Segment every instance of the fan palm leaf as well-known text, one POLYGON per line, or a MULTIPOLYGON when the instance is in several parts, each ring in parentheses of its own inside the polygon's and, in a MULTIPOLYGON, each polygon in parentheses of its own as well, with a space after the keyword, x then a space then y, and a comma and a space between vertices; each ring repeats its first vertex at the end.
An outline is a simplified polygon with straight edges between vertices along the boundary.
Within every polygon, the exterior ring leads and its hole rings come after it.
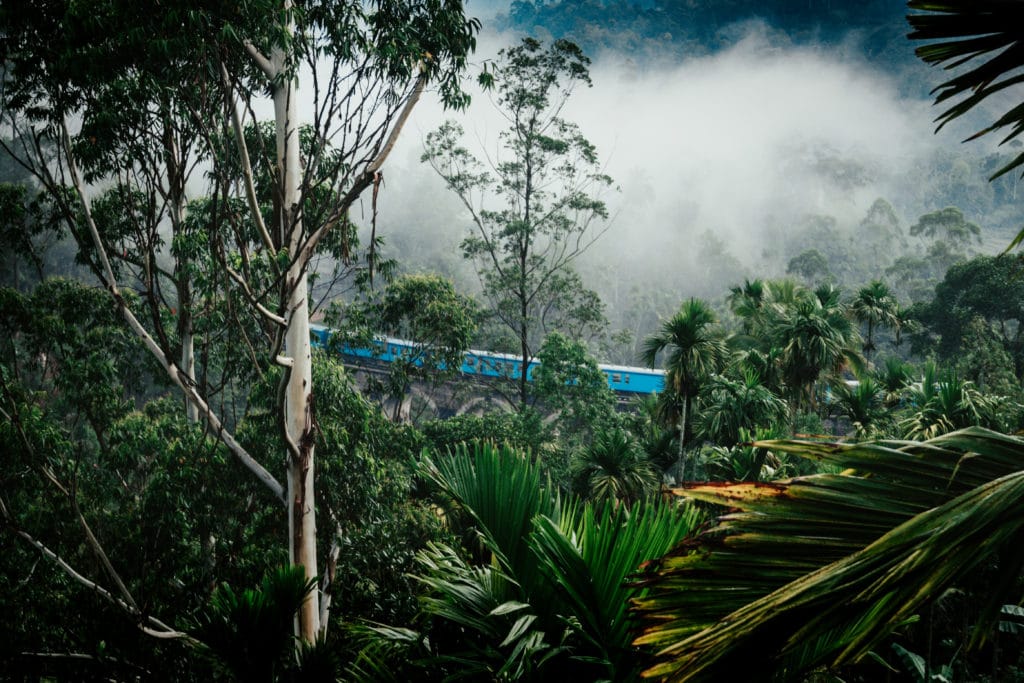
MULTIPOLYGON (((431 590, 422 603, 427 616, 453 624, 460 633, 455 651, 432 653, 452 665, 464 659, 462 669, 490 679, 522 680, 569 651, 575 667, 599 667, 610 680, 628 680, 637 664, 627 617, 628 598, 642 594, 641 588, 625 586, 623 581, 645 561, 658 557, 696 529, 703 517, 695 508, 657 499, 629 507, 608 501, 592 505, 551 495, 536 463, 512 450, 481 443, 434 462, 425 456, 424 473, 468 515, 494 557, 488 566, 474 566, 445 546, 431 546, 418 556, 424 571, 418 579, 431 590)), ((425 641, 402 630, 378 629, 380 637, 417 646, 425 641)))
MULTIPOLYGON (((977 565, 999 554, 1003 582, 991 587, 981 626, 993 624, 1003 603, 1010 602, 1008 590, 1024 562, 1024 441, 974 427, 920 443, 897 442, 843 445, 790 442, 759 442, 758 446, 820 460, 845 469, 842 474, 817 475, 775 483, 696 487, 682 494, 733 508, 717 526, 646 567, 641 582, 651 590, 649 597, 633 601, 643 628, 636 643, 653 647, 659 662, 644 674, 666 680, 759 680, 781 673, 792 676, 811 667, 855 661, 865 655, 903 621, 977 565)), ((976 643, 985 636, 983 627, 976 632, 976 643)))

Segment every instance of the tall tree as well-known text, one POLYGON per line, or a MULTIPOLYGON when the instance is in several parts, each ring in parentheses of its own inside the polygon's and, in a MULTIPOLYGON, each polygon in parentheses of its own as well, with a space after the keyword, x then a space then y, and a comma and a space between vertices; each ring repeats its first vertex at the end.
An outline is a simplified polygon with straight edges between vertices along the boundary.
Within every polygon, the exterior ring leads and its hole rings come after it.
MULTIPOLYGON (((465 19, 460 1, 366 5, 268 0, 249 4, 195 7, 192 3, 166 2, 158 13, 133 3, 111 0, 94 7, 71 2, 5 6, 0 17, 0 60, 4 65, 3 118, 23 143, 15 150, 62 209, 63 216, 89 258, 98 279, 112 295, 123 318, 217 436, 287 509, 290 563, 303 566, 308 579, 318 575, 314 490, 314 414, 307 282, 310 263, 324 239, 346 221, 348 209, 366 189, 380 181, 382 167, 414 105, 430 82, 436 82, 447 104, 465 104, 457 78, 475 41, 476 22, 465 19), (117 123, 135 113, 141 120, 165 98, 176 92, 199 93, 214 102, 211 119, 186 111, 209 149, 200 158, 209 165, 210 193, 225 206, 247 206, 244 222, 232 225, 255 236, 256 251, 242 249, 220 264, 222 277, 244 295, 247 316, 259 323, 267 340, 260 355, 284 368, 277 412, 287 453, 285 485, 238 443, 198 388, 190 366, 180 363, 158 320, 146 321, 123 294, 124 285, 112 263, 107 227, 98 223, 88 182, 149 175, 163 176, 165 187, 180 187, 180 163, 196 163, 195 155, 166 162, 146 150, 135 150, 119 164, 89 167, 89 121, 111 117, 117 123), (274 210, 268 221, 260 210, 252 158, 243 130, 267 92, 273 105, 275 132, 270 193, 274 210), (330 187, 334 201, 313 223, 304 213, 306 196, 323 187, 330 187), (300 129, 303 116, 311 117, 315 143, 308 159, 300 158, 300 129), (326 177, 316 177, 328 139, 341 150, 326 177), (311 79, 309 114, 300 113, 299 80, 311 79), (147 86, 140 97, 118 79, 147 86), (221 131, 229 131, 230 149, 216 143, 221 131), (252 273, 267 273, 268 288, 252 273), (56 153, 39 143, 49 140, 56 153)), ((307 594, 297 630, 305 641, 314 641, 327 623, 326 573, 319 590, 307 594)), ((156 240, 149 240, 145 262, 157 262, 156 240)), ((111 134, 129 147, 127 130, 118 124, 111 134)), ((168 194, 173 222, 182 202, 168 194)), ((187 97, 185 107, 198 106, 187 97)))
POLYGON ((990 326, 990 335, 1001 343, 1015 363, 1016 374, 1020 376, 1024 367, 1024 331, 1022 325, 1024 318, 1024 273, 1019 262, 1008 256, 978 256, 970 260, 956 265, 947 271, 942 281, 935 286, 933 299, 929 304, 916 307, 916 318, 933 338, 934 348, 942 359, 956 359, 966 350, 963 342, 965 333, 974 318, 980 317, 990 326))
POLYGON ((650 367, 656 366, 659 353, 666 352, 664 363, 666 371, 665 392, 677 400, 671 405, 679 407, 666 416, 676 424, 679 435, 679 456, 680 478, 685 476, 684 454, 695 400, 712 376, 723 368, 727 360, 728 352, 723 335, 715 326, 716 317, 712 309, 702 300, 691 299, 684 303, 678 313, 663 323, 660 330, 646 338, 641 359, 650 367))
POLYGON ((513 333, 523 370, 518 377, 519 402, 524 408, 529 401, 525 368, 546 332, 598 325, 603 321, 599 299, 585 287, 570 265, 603 233, 596 228, 608 217, 599 193, 613 183, 602 171, 595 148, 583 135, 578 126, 561 117, 566 102, 577 85, 589 85, 588 59, 574 44, 560 39, 548 47, 529 37, 519 45, 503 51, 481 80, 497 89, 496 106, 509 125, 500 135, 498 153, 483 163, 461 144, 463 129, 450 121, 428 135, 423 160, 431 165, 468 209, 476 232, 462 243, 464 255, 476 262, 485 293, 498 320, 513 333), (498 205, 490 206, 484 201, 488 193, 494 193, 498 205))
POLYGON ((952 249, 963 249, 972 244, 981 242, 981 228, 973 222, 967 220, 962 211, 956 207, 947 207, 922 215, 919 219, 910 229, 910 235, 915 236, 924 236, 936 241, 945 241, 952 249))

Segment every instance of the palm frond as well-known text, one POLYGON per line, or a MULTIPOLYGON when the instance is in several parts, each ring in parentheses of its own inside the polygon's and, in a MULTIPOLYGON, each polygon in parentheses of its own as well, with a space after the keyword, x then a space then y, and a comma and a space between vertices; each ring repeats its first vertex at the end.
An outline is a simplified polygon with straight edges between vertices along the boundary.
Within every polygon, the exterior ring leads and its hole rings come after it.
MULTIPOLYGON (((925 442, 836 445, 793 442, 758 442, 757 446, 826 461, 848 471, 773 483, 698 487, 680 493, 733 508, 716 527, 646 567, 643 582, 652 594, 633 603, 644 627, 636 643, 653 647, 660 662, 643 675, 671 680, 749 680, 784 671, 787 675, 819 665, 859 660, 909 616, 971 569, 997 553, 1003 558, 1002 575, 1011 582, 1024 562, 1024 441, 973 427, 925 442)), ((1006 601, 1009 583, 993 586, 976 639, 980 641, 1006 601)))
MULTIPOLYGON (((926 14, 911 14, 907 18, 914 30, 907 36, 912 40, 933 41, 916 49, 916 55, 930 64, 945 64, 948 70, 974 63, 972 67, 939 85, 933 90, 938 104, 964 95, 961 100, 944 110, 936 119, 939 129, 970 111, 984 100, 1024 80, 1020 70, 1024 65, 1024 37, 1019 28, 1024 20, 1024 7, 1021 3, 1002 0, 910 0, 907 7, 926 14)), ((1013 107, 993 123, 976 133, 972 138, 1007 127, 1011 129, 1002 142, 1016 138, 1024 128, 1024 104, 1013 107)), ((1020 166, 1024 161, 1024 155, 1019 155, 992 175, 993 179, 1020 166)))

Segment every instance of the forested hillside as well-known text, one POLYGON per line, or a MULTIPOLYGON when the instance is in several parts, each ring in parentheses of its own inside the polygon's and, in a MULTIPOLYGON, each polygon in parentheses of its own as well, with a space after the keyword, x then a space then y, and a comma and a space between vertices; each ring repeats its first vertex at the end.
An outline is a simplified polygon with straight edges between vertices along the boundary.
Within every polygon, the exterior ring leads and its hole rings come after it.
POLYGON ((0 6, 0 681, 1018 681, 1024 679, 1024 283, 1021 174, 1023 7, 1000 0, 746 2, 370 2, 259 0, 242 4, 55 2, 0 6))

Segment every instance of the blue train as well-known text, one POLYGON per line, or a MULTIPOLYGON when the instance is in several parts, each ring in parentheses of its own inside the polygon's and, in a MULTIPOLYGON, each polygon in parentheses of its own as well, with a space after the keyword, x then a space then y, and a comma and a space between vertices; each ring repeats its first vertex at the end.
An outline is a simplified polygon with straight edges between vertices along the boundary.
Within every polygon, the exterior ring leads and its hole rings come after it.
MULTIPOLYGON (((664 371, 647 368, 601 364, 599 368, 608 379, 609 387, 620 394, 644 395, 662 391, 664 384, 664 371)), ((518 379, 522 370, 522 359, 514 355, 487 351, 469 350, 464 355, 460 370, 464 375, 497 378, 518 379)), ((377 349, 344 347, 343 353, 350 356, 383 362, 391 362, 400 357, 412 355, 414 351, 413 342, 391 337, 381 337, 376 341, 377 349)), ((326 347, 332 333, 331 329, 321 325, 312 324, 311 329, 312 341, 315 346, 326 347)), ((531 380, 534 369, 540 364, 536 361, 530 361, 527 368, 527 380, 531 380)))

